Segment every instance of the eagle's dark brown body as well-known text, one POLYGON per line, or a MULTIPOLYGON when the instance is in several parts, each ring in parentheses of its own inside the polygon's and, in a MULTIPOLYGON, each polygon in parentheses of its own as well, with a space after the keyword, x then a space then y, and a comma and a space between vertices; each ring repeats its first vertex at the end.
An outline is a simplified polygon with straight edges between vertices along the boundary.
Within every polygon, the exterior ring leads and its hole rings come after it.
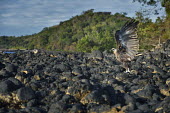
POLYGON ((129 66, 126 64, 128 63, 132 60, 133 60, 135 55, 137 54, 139 47, 139 41, 137 37, 137 33, 136 30, 138 23, 138 22, 134 20, 130 20, 132 21, 126 23, 121 29, 121 30, 116 31, 115 38, 117 43, 117 47, 118 48, 114 49, 114 53, 116 57, 117 60, 123 63, 123 65, 126 69, 126 72, 130 71, 129 70, 129 66))

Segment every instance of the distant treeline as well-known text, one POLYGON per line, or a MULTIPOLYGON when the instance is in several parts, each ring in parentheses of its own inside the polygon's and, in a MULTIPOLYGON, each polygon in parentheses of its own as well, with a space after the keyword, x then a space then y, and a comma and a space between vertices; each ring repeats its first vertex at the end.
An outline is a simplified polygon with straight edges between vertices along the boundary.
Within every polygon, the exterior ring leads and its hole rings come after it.
MULTIPOLYGON (((2 36, 0 38, 0 48, 21 49, 43 49, 47 50, 68 51, 73 51, 90 52, 94 50, 99 50, 103 51, 105 50, 109 50, 115 46, 114 33, 115 35, 116 30, 120 29, 125 22, 130 20, 132 18, 128 17, 127 17, 123 14, 121 14, 117 13, 113 15, 112 16, 110 12, 93 12, 93 9, 81 13, 83 14, 74 17, 69 20, 62 22, 61 21, 59 25, 44 28, 42 31, 36 34, 26 36, 16 37, 10 36, 12 37, 2 36)), ((144 19, 140 13, 138 13, 136 20, 140 21, 140 23, 138 29, 138 33, 140 41, 140 48, 143 49, 150 49, 156 46, 159 42, 159 41, 162 42, 169 38, 170 38, 170 20, 166 18, 162 19, 158 18, 156 22, 154 23, 149 19, 144 19)))

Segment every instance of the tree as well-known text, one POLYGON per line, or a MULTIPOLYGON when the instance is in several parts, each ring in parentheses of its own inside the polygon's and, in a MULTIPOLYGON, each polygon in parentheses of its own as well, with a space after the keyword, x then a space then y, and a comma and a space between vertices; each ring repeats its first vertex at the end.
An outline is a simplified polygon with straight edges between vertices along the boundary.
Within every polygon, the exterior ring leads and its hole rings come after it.
POLYGON ((160 0, 163 2, 161 2, 163 7, 165 7, 165 10, 168 17, 170 16, 170 0, 160 0))
MULTIPOLYGON (((161 6, 164 7, 165 7, 165 11, 168 17, 170 16, 170 0, 133 0, 134 2, 137 1, 140 3, 142 3, 142 5, 146 5, 144 4, 152 6, 159 6, 157 5, 161 3, 161 6)), ((154 11, 157 13, 157 10, 154 11)))
POLYGON ((17 37, 16 38, 12 37, 8 37, 4 39, 3 37, 0 37, 0 47, 3 48, 20 48, 35 49, 33 48, 40 49, 52 50, 71 51, 75 51, 90 52, 94 50, 100 50, 102 51, 109 50, 114 47, 115 47, 114 34, 116 30, 120 29, 123 24, 130 19, 132 18, 128 17, 125 17, 126 13, 122 14, 116 13, 118 14, 113 15, 112 16, 110 12, 93 12, 93 8, 89 10, 84 12, 80 15, 73 17, 70 19, 66 21, 62 22, 58 25, 53 26, 44 28, 42 31, 36 34, 32 35, 17 37))

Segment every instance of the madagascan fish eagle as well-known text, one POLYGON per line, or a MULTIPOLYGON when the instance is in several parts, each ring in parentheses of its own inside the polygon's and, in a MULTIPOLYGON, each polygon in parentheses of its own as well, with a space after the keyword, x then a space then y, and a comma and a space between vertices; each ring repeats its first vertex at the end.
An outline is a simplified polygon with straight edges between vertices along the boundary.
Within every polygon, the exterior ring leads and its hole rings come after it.
POLYGON ((134 20, 133 20, 126 22, 124 26, 119 30, 117 30, 115 34, 115 38, 117 45, 116 49, 112 49, 114 53, 117 60, 123 63, 123 66, 126 70, 126 72, 130 72, 129 68, 130 66, 129 67, 129 62, 135 58, 133 57, 137 54, 139 47, 139 41, 137 35, 137 26, 139 22, 134 20))

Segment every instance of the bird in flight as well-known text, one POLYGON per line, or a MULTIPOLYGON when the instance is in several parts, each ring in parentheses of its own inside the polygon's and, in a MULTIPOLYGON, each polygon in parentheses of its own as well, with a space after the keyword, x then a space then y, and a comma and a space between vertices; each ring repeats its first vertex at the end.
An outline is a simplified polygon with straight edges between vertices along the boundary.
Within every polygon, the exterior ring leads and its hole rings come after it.
POLYGON ((132 61, 137 53, 138 53, 139 45, 139 41, 137 35, 137 26, 139 22, 134 20, 133 20, 126 22, 124 26, 119 30, 117 30, 115 34, 115 38, 117 45, 116 49, 112 49, 114 53, 117 60, 121 62, 122 62, 123 66, 126 70, 126 72, 130 72, 130 71, 129 67, 130 68, 129 64, 131 60, 132 61))

